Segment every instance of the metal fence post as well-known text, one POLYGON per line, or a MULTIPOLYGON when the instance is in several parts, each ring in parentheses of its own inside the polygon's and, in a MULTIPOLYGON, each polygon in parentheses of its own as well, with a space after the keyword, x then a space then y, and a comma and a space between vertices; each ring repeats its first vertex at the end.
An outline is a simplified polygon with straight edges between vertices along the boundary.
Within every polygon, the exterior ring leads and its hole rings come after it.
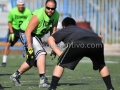
POLYGON ((10 0, 12 8, 16 6, 16 0, 10 0))
POLYGON ((68 16, 68 0, 64 0, 64 12, 63 15, 64 13, 64 18, 68 16))

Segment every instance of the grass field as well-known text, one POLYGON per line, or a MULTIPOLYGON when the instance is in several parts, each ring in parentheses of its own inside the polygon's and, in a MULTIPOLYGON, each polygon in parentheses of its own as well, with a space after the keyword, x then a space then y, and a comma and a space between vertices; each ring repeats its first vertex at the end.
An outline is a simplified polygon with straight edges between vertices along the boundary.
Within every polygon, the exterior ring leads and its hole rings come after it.
MULTIPOLYGON (((78 65, 74 71, 68 70, 70 69, 65 69, 64 75, 63 76, 60 80, 58 85, 57 90, 106 90, 106 88, 103 82, 103 81, 100 76, 98 71, 94 71, 92 68, 92 64, 90 60, 87 58, 83 58, 83 59, 78 65)), ((25 59, 20 55, 12 55, 10 54, 8 58, 7 65, 6 67, 0 67, 0 83, 5 89, 6 90, 48 90, 45 88, 38 88, 39 78, 38 71, 37 73, 37 68, 34 67, 22 75, 20 80, 23 85, 24 86, 18 87, 20 86, 14 86, 12 82, 11 80, 10 82, 9 76, 17 70, 25 59)), ((108 66, 111 73, 112 82, 114 86, 115 90, 120 90, 120 56, 106 56, 105 58, 107 66, 108 66)), ((49 82, 51 81, 51 77, 53 69, 57 62, 57 57, 55 60, 51 61, 51 58, 48 54, 47 58, 46 69, 46 74, 49 80, 49 82)), ((0 55, 1 61, 2 59, 2 55, 0 55)))

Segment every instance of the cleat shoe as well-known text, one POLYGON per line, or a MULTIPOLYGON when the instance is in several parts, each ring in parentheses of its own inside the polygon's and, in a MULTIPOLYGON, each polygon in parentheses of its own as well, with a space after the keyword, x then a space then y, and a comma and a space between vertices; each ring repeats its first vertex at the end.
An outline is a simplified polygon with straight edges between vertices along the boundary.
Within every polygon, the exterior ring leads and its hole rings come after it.
POLYGON ((114 88, 110 89, 106 89, 109 90, 114 90, 114 88))
POLYGON ((39 85, 39 87, 44 88, 49 88, 50 86, 48 83, 48 79, 45 77, 41 77, 39 85))
POLYGON ((2 63, 1 65, 2 67, 6 67, 6 63, 2 63))
POLYGON ((14 74, 10 76, 10 78, 16 86, 22 86, 19 80, 20 79, 20 75, 16 75, 14 72, 14 74))
POLYGON ((3 86, 0 84, 0 90, 4 90, 3 86))
POLYGON ((53 89, 49 87, 48 90, 55 90, 57 89, 53 89))

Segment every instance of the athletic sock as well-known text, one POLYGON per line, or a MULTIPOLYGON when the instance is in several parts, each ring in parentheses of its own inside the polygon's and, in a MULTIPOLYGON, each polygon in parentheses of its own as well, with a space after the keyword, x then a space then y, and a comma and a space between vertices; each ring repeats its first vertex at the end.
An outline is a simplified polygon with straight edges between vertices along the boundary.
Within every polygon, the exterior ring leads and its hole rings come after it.
POLYGON ((52 80, 51 83, 50 88, 55 89, 56 89, 58 83, 60 78, 55 76, 52 76, 52 80))
POLYGON ((20 74, 20 73, 17 69, 16 74, 20 74))
POLYGON ((3 55, 3 61, 1 62, 6 63, 7 59, 7 56, 5 55, 3 55))
POLYGON ((103 78, 104 82, 105 83, 107 88, 109 89, 113 89, 112 82, 111 84, 111 79, 110 75, 109 75, 105 77, 101 77, 103 78))
POLYGON ((14 76, 18 78, 19 76, 20 78, 21 73, 17 70, 16 72, 12 74, 14 76))
POLYGON ((21 75, 21 74, 18 70, 14 73, 17 75, 21 75))
POLYGON ((45 73, 41 74, 38 75, 41 77, 45 77, 45 73))

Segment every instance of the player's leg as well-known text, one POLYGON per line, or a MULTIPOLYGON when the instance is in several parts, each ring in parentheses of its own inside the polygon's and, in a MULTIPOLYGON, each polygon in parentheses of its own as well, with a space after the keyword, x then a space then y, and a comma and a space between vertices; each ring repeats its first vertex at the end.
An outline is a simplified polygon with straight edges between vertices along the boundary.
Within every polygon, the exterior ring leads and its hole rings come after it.
POLYGON ((103 79, 103 81, 104 81, 107 88, 107 90, 114 90, 113 86, 112 85, 110 74, 107 66, 105 66, 100 70, 100 74, 103 79))
MULTIPOLYGON (((32 66, 31 66, 31 60, 26 60, 26 62, 24 62, 18 70, 17 69, 15 73, 12 74, 10 77, 10 78, 16 86, 21 86, 21 84, 19 80, 21 75, 22 74, 31 68, 32 66)), ((21 39, 21 42, 23 43, 22 41, 24 40, 24 37, 21 35, 21 38, 20 39, 21 39)), ((19 38, 19 36, 17 36, 19 38)), ((24 46, 26 48, 25 46, 24 46)), ((18 32, 17 32, 18 33, 18 32)), ((18 35, 18 34, 17 35, 18 35)))
MULTIPOLYGON (((113 86, 112 86, 110 74, 108 69, 106 65, 105 64, 103 50, 103 45, 101 44, 101 46, 102 47, 97 47, 90 50, 91 52, 92 50, 90 57, 93 63, 93 69, 95 70, 99 70, 101 76, 107 88, 107 90, 114 90, 113 86)), ((100 45, 99 43, 96 44, 99 44, 100 45)))
POLYGON ((47 87, 47 88, 51 85, 48 84, 48 80, 46 76, 46 55, 45 54, 41 54, 37 60, 36 63, 38 70, 39 76, 40 78, 39 87, 47 87))
POLYGON ((50 90, 56 90, 57 85, 60 79, 61 78, 64 71, 64 68, 68 68, 72 70, 74 70, 76 66, 83 57, 83 54, 81 53, 85 53, 83 52, 85 51, 80 48, 74 48, 76 47, 72 48, 72 46, 68 46, 70 47, 67 47, 65 51, 63 53, 59 58, 58 63, 55 67, 53 72, 52 79, 50 86, 51 87, 47 89, 50 90))
POLYGON ((46 66, 45 68, 46 64, 46 62, 45 58, 46 60, 46 55, 45 54, 41 54, 37 61, 36 62, 39 74, 45 74, 46 66))
POLYGON ((48 90, 56 90, 58 82, 59 82, 60 78, 61 78, 64 71, 64 68, 58 65, 57 64, 54 68, 51 82, 50 87, 49 86, 48 90))
POLYGON ((2 67, 5 67, 6 66, 7 58, 7 57, 9 53, 9 49, 11 45, 10 41, 9 43, 8 41, 5 46, 3 56, 2 63, 2 67))
POLYGON ((17 31, 13 29, 14 35, 15 33, 14 41, 10 41, 9 38, 10 32, 8 32, 7 41, 7 43, 6 43, 4 51, 3 56, 2 66, 5 67, 6 66, 7 58, 9 54, 10 48, 10 46, 14 46, 14 44, 18 41, 19 37, 19 33, 16 33, 17 31))
POLYGON ((42 45, 43 45, 40 39, 36 36, 32 38, 34 39, 31 41, 33 41, 33 45, 34 51, 36 58, 36 65, 38 69, 38 71, 40 78, 39 87, 47 87, 47 88, 51 85, 48 84, 48 80, 45 74, 46 74, 46 54, 47 54, 45 50, 42 45))
POLYGON ((21 75, 22 74, 31 68, 31 66, 30 66, 28 61, 26 60, 27 61, 23 63, 19 69, 10 76, 10 78, 16 86, 21 86, 22 85, 19 80, 21 75))
POLYGON ((4 49, 2 62, 1 66, 4 67, 6 66, 7 58, 7 57, 9 53, 9 49, 11 45, 10 40, 9 42, 9 38, 10 32, 8 31, 6 44, 4 49))

